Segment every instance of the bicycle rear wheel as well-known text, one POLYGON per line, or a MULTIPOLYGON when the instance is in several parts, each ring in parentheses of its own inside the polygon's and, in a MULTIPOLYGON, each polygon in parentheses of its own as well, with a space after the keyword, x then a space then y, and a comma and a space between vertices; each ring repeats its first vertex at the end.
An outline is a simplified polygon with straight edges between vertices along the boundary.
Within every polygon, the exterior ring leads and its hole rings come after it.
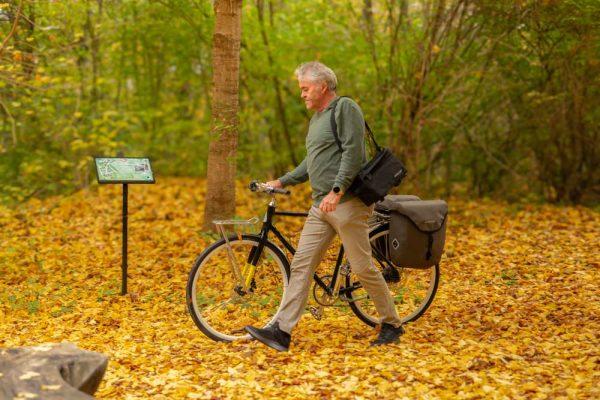
POLYGON ((240 237, 228 237, 234 259, 244 276, 253 275, 249 280, 250 284, 246 291, 242 290, 236 277, 230 259, 226 241, 222 239, 209 247, 198 257, 189 275, 186 297, 188 309, 194 322, 203 333, 215 341, 230 341, 250 338, 244 328, 247 325, 262 327, 267 325, 277 317, 281 300, 288 284, 290 269, 288 260, 279 248, 270 242, 266 243, 254 271, 249 263, 260 242, 260 237, 251 235, 244 235, 240 237))
MULTIPOLYGON (((384 275, 394 301, 396 309, 403 323, 415 321, 422 316, 431 304, 437 291, 440 275, 439 265, 424 269, 400 268, 393 265, 390 260, 388 242, 389 224, 384 224, 370 232, 370 240, 373 252, 373 261, 375 265, 384 275)), ((362 321, 371 326, 379 325, 379 316, 372 301, 355 274, 351 272, 346 277, 346 288, 353 288, 347 295, 351 309, 362 321)))

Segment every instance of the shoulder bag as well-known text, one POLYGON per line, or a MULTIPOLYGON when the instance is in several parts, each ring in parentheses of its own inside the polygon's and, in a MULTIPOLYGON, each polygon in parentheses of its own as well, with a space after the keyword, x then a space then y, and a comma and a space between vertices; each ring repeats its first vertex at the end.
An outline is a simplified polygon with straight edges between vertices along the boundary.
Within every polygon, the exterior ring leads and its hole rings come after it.
MULTIPOLYGON (((393 187, 398 186, 406 175, 407 171, 403 164, 389 149, 380 147, 377 143, 369 126, 365 119, 365 128, 375 148, 375 156, 363 166, 349 187, 348 192, 352 193, 362 200, 364 204, 369 206, 374 203, 383 200, 384 198, 393 187)), ((340 154, 343 150, 337 131, 337 124, 335 120, 335 110, 338 102, 341 97, 334 101, 331 113, 330 120, 334 137, 339 149, 340 154)))

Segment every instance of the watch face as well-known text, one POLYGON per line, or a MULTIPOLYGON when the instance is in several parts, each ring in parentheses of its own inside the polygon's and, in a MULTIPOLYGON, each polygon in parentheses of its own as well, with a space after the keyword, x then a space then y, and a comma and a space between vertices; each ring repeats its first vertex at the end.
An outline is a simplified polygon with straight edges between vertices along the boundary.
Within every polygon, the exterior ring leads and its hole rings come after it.
POLYGON ((338 193, 340 192, 340 188, 338 187, 334 187, 333 190, 334 193, 338 193))

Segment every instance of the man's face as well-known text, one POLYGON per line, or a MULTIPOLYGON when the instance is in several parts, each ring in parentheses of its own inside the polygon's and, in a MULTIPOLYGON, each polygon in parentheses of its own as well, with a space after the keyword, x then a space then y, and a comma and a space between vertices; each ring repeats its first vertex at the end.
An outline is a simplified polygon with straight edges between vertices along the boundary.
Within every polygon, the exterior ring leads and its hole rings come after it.
POLYGON ((327 85, 323 82, 316 82, 303 80, 299 80, 299 86, 301 90, 301 97, 304 101, 306 106, 308 110, 317 110, 321 107, 327 92, 327 85))

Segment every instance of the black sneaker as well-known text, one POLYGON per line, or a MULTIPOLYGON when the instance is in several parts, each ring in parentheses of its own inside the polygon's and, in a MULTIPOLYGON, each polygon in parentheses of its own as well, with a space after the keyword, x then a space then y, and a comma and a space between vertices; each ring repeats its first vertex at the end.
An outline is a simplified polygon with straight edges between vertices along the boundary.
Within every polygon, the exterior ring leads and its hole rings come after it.
POLYGON ((274 325, 261 329, 250 326, 246 326, 245 329, 251 336, 268 346, 279 351, 288 351, 291 339, 291 335, 288 333, 279 329, 279 325, 277 321, 274 325))
POLYGON ((382 323, 382 326, 377 339, 371 342, 371 346, 383 345, 393 343, 399 342, 399 337, 405 333, 404 329, 402 325, 396 328, 391 325, 386 323, 382 323))

